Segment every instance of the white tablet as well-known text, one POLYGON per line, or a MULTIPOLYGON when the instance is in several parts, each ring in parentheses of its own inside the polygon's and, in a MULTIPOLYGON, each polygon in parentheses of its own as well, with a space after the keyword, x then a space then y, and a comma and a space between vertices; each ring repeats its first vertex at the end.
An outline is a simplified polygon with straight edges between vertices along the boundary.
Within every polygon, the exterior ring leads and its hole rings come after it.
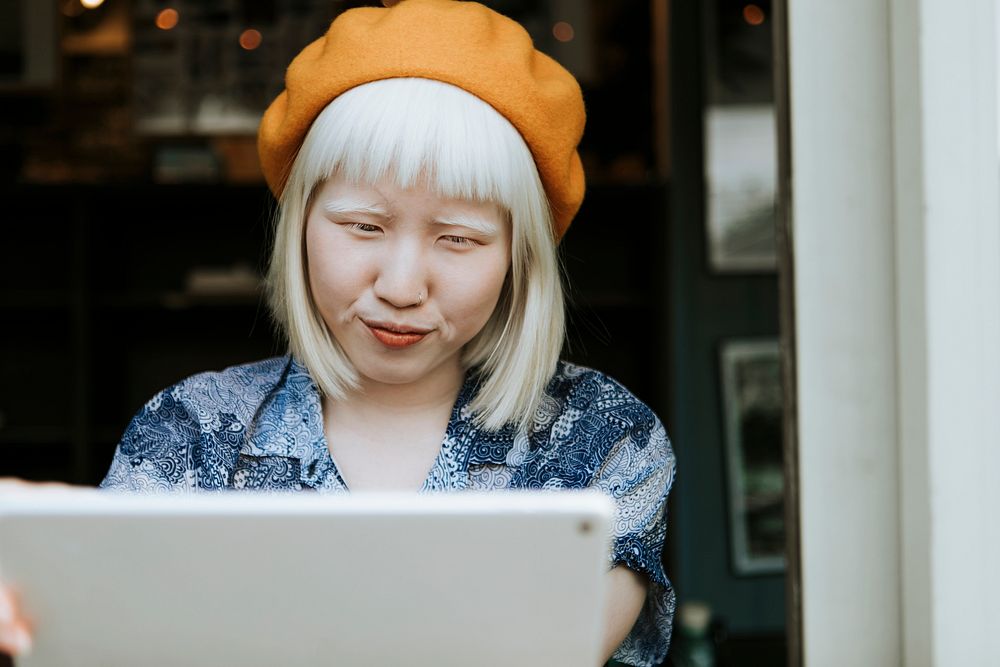
POLYGON ((503 665, 587 666, 599 664, 612 502, 598 492, 417 495, 357 493, 345 496, 226 494, 144 497, 89 490, 31 492, 0 495, 0 578, 15 590, 35 627, 33 652, 17 661, 20 667, 250 666, 503 665))

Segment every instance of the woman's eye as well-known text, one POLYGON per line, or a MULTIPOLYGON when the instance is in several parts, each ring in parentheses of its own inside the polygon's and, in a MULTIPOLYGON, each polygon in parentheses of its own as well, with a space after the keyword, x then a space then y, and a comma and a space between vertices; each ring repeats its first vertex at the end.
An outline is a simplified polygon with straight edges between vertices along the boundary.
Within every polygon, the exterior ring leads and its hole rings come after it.
POLYGON ((453 235, 447 235, 442 238, 450 243, 458 245, 466 246, 470 246, 479 245, 476 241, 470 238, 461 236, 453 235))
POLYGON ((376 225, 368 223, 350 222, 352 223, 347 223, 347 226, 352 229, 362 232, 368 233, 372 233, 380 231, 380 228, 376 225))

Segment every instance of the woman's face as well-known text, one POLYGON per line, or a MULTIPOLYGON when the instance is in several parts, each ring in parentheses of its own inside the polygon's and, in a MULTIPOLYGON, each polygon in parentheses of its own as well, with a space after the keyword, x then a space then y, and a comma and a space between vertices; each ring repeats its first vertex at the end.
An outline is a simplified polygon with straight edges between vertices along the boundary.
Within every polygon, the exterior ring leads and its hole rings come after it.
POLYGON ((369 186, 353 185, 336 175, 319 187, 307 215, 306 239, 309 285, 322 318, 362 377, 379 383, 406 384, 426 378, 436 371, 454 372, 459 366, 461 349, 481 330, 493 312, 510 265, 511 229, 506 215, 494 204, 439 197, 422 186, 404 190, 386 181, 369 186))

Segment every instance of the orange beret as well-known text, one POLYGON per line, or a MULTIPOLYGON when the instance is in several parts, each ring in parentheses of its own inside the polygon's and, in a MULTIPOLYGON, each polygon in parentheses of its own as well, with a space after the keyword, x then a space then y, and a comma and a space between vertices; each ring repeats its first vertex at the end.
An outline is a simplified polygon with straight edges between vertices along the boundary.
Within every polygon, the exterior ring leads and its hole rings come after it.
POLYGON ((573 76, 553 59, 535 49, 529 35, 518 23, 480 4, 454 0, 406 0, 389 8, 369 7, 347 10, 334 20, 325 36, 308 45, 287 68, 284 90, 266 110, 259 129, 258 149, 265 178, 273 193, 280 198, 292 164, 312 122, 334 98, 353 87, 376 80, 399 77, 416 77, 436 80, 455 85, 485 101, 511 122, 522 136, 532 154, 552 210, 556 238, 562 237, 580 206, 584 193, 584 172, 577 149, 586 119, 581 89, 573 76))

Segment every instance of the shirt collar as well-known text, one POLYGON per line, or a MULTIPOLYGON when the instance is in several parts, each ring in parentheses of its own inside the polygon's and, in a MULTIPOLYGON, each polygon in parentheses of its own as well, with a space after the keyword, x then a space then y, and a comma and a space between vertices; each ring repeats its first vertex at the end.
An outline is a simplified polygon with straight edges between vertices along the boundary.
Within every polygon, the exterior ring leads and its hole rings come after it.
MULTIPOLYGON (((313 488, 346 485, 337 472, 327 448, 324 432, 321 394, 306 366, 288 353, 284 371, 279 380, 258 408, 240 453, 252 457, 285 457, 298 459, 301 484, 313 488)), ((442 454, 435 463, 432 473, 442 472, 440 463, 450 470, 439 482, 443 488, 464 488, 469 466, 490 464, 501 465, 506 463, 515 439, 515 429, 509 426, 494 432, 485 431, 476 425, 469 407, 480 386, 480 380, 476 372, 468 371, 455 402, 442 445, 442 454)))
POLYGON ((290 355, 286 355, 285 367, 278 381, 265 397, 254 415, 240 453, 244 455, 259 457, 280 456, 297 458, 304 464, 308 462, 310 452, 317 440, 322 438, 322 413, 319 393, 305 369, 290 355))

